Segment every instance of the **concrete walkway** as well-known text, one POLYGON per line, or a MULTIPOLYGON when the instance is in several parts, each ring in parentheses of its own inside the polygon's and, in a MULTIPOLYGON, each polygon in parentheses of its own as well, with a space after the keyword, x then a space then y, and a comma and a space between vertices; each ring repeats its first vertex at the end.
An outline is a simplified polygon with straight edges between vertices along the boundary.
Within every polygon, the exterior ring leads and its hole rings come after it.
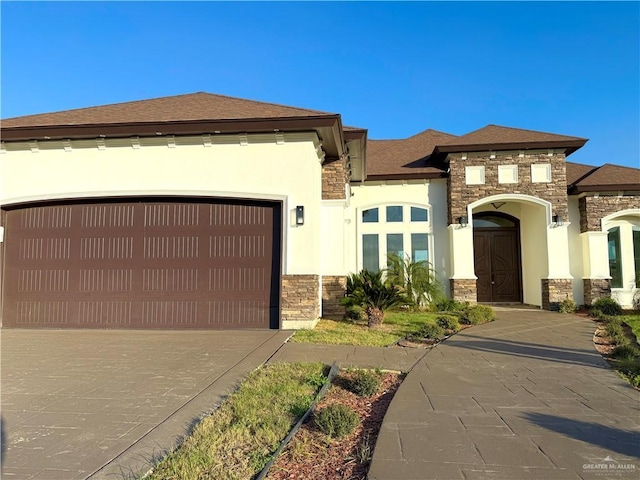
POLYGON ((411 371, 399 389, 387 413, 377 442, 369 475, 369 480, 452 479, 466 480, 573 479, 636 479, 640 477, 640 394, 617 376, 594 349, 591 339, 596 326, 589 319, 535 310, 499 309, 497 321, 461 332, 429 352, 411 371))
POLYGON ((420 348, 372 347, 337 345, 324 345, 288 342, 282 346, 270 360, 269 363, 284 362, 321 362, 330 366, 334 361, 341 368, 359 367, 364 368, 377 368, 407 372, 426 354, 428 350, 420 348))

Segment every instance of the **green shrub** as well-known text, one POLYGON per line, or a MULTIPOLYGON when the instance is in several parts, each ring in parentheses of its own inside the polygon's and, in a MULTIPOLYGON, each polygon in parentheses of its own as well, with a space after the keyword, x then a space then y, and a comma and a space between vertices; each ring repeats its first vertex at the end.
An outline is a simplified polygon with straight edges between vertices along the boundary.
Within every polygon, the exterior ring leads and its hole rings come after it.
POLYGON ((577 305, 574 300, 567 298, 561 302, 559 306, 559 312, 562 313, 575 313, 577 309, 577 305))
POLYGON ((440 326, 436 324, 429 323, 420 327, 416 334, 416 337, 421 338, 426 338, 436 340, 440 340, 445 337, 446 333, 444 329, 440 326))
POLYGON ((636 348, 629 344, 622 344, 624 345, 619 345, 615 347, 613 351, 611 352, 610 356, 619 360, 634 359, 638 359, 640 356, 640 352, 636 348))
POLYGON ((589 316, 593 317, 591 318, 595 318, 599 319, 603 314, 602 311, 596 308, 591 308, 589 311, 589 316))
POLYGON ((434 306, 437 312, 459 312, 465 309, 466 305, 458 301, 451 299, 444 298, 434 303, 434 306))
POLYGON ((317 427, 325 434, 333 438, 341 438, 353 432, 360 422, 360 418, 355 412, 344 405, 338 404, 332 404, 315 413, 314 416, 314 421, 317 427))
POLYGON ((614 363, 614 367, 625 376, 632 385, 636 387, 640 386, 640 359, 636 358, 624 358, 614 363))
POLYGON ((625 345, 629 344, 629 340, 626 336, 623 329, 621 324, 612 322, 605 325, 605 329, 607 336, 611 338, 612 342, 618 345, 625 345))
POLYGON ((592 307, 599 310, 603 313, 607 315, 619 315, 622 313, 622 309, 620 305, 613 298, 609 297, 602 297, 593 302, 592 307))
POLYGON ((352 378, 348 381, 349 390, 359 396, 364 397, 369 397, 378 391, 380 383, 380 377, 371 371, 359 370, 354 373, 352 378))
POLYGON ((598 317, 598 321, 599 320, 605 324, 605 326, 610 325, 608 324, 622 325, 622 320, 620 317, 616 316, 602 314, 598 317))
POLYGON ((452 315, 439 315, 436 319, 436 323, 441 327, 446 330, 450 330, 451 331, 456 332, 460 330, 460 325, 459 321, 457 317, 452 315))
POLYGON ((489 322, 495 320, 495 314, 493 310, 490 306, 484 305, 472 305, 465 308, 465 309, 460 317, 460 323, 471 325, 477 325, 489 322))

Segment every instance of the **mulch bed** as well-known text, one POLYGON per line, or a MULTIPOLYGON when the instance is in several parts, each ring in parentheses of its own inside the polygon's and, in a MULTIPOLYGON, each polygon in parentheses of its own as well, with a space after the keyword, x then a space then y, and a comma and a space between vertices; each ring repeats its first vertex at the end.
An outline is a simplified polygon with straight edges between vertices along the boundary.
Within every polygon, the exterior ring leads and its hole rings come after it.
POLYGON ((342 372, 336 379, 324 398, 317 406, 316 411, 330 404, 336 403, 348 406, 359 415, 362 423, 352 434, 340 439, 331 439, 315 427, 312 420, 302 426, 271 468, 266 478, 270 480, 366 480, 371 457, 382 421, 389 405, 402 380, 402 375, 392 372, 382 372, 379 390, 373 395, 366 398, 360 397, 347 390, 348 380, 351 376, 349 372, 342 372))

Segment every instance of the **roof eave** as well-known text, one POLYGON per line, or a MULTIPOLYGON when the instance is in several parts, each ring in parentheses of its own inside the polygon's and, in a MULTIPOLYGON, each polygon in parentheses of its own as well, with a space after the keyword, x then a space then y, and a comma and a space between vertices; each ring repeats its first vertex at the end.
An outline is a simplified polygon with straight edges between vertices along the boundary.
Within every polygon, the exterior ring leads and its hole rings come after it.
POLYGON ((450 153, 487 151, 516 150, 546 149, 553 148, 565 149, 565 153, 567 156, 574 152, 586 144, 587 139, 576 139, 574 140, 566 140, 535 142, 515 142, 493 143, 458 145, 447 145, 435 146, 433 154, 436 155, 450 153))
POLYGON ((316 130, 323 141, 327 156, 337 156, 342 155, 340 115, 321 115, 307 117, 289 117, 219 120, 204 120, 161 122, 137 122, 110 124, 92 124, 15 127, 0 127, 0 135, 3 141, 21 141, 94 138, 118 138, 134 136, 180 135, 195 135, 207 133, 249 133, 283 131, 303 131, 316 130))
POLYGON ((445 178, 449 175, 443 171, 441 172, 417 173, 384 174, 374 174, 376 175, 368 174, 366 177, 365 181, 373 181, 396 180, 425 179, 432 179, 445 178))
POLYGON ((636 183, 632 184, 618 184, 596 185, 573 185, 569 190, 569 194, 591 193, 600 192, 636 192, 640 191, 640 183, 636 183))

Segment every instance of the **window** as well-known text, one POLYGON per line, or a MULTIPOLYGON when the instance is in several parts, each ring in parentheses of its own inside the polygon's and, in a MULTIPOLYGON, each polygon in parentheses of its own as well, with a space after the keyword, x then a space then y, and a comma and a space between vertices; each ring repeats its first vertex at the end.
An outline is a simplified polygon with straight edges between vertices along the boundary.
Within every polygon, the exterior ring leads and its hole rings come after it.
POLYGON ((379 271, 379 242, 377 234, 364 234, 362 238, 363 242, 363 268, 375 272, 379 271))
POLYGON ((518 183, 518 165, 498 165, 498 182, 502 184, 514 183, 518 183))
POLYGON ((551 182, 551 164, 531 164, 531 179, 532 183, 547 183, 551 182))
POLYGON ((427 222, 428 220, 428 210, 423 208, 415 207, 411 207, 411 222, 427 222))
POLYGON ((424 233, 411 233, 411 257, 414 262, 424 261, 428 261, 428 234, 424 233))
POLYGON ((403 213, 402 206, 386 206, 386 222, 403 222, 403 213))
POLYGON ((389 204, 391 205, 381 205, 362 210, 359 226, 360 231, 359 242, 360 264, 359 268, 376 271, 387 266, 389 253, 393 253, 404 259, 409 257, 414 262, 430 260, 430 254, 431 230, 429 208, 420 206, 389 204))
POLYGON ((634 226, 632 227, 633 243, 634 256, 635 276, 635 284, 636 288, 640 288, 640 227, 634 226))
POLYGON ((615 227, 608 230, 608 249, 610 276, 612 277, 611 282, 611 288, 622 288, 622 269, 621 256, 620 233, 620 227, 615 227))
POLYGON ((465 166, 465 183, 468 185, 485 184, 485 166, 465 166))
POLYGON ((404 258, 403 234, 387 234, 386 238, 387 242, 387 259, 390 254, 396 254, 399 258, 404 258))
POLYGON ((362 213, 362 219, 363 223, 377 223, 378 221, 378 208, 374 208, 372 209, 364 210, 362 213))

